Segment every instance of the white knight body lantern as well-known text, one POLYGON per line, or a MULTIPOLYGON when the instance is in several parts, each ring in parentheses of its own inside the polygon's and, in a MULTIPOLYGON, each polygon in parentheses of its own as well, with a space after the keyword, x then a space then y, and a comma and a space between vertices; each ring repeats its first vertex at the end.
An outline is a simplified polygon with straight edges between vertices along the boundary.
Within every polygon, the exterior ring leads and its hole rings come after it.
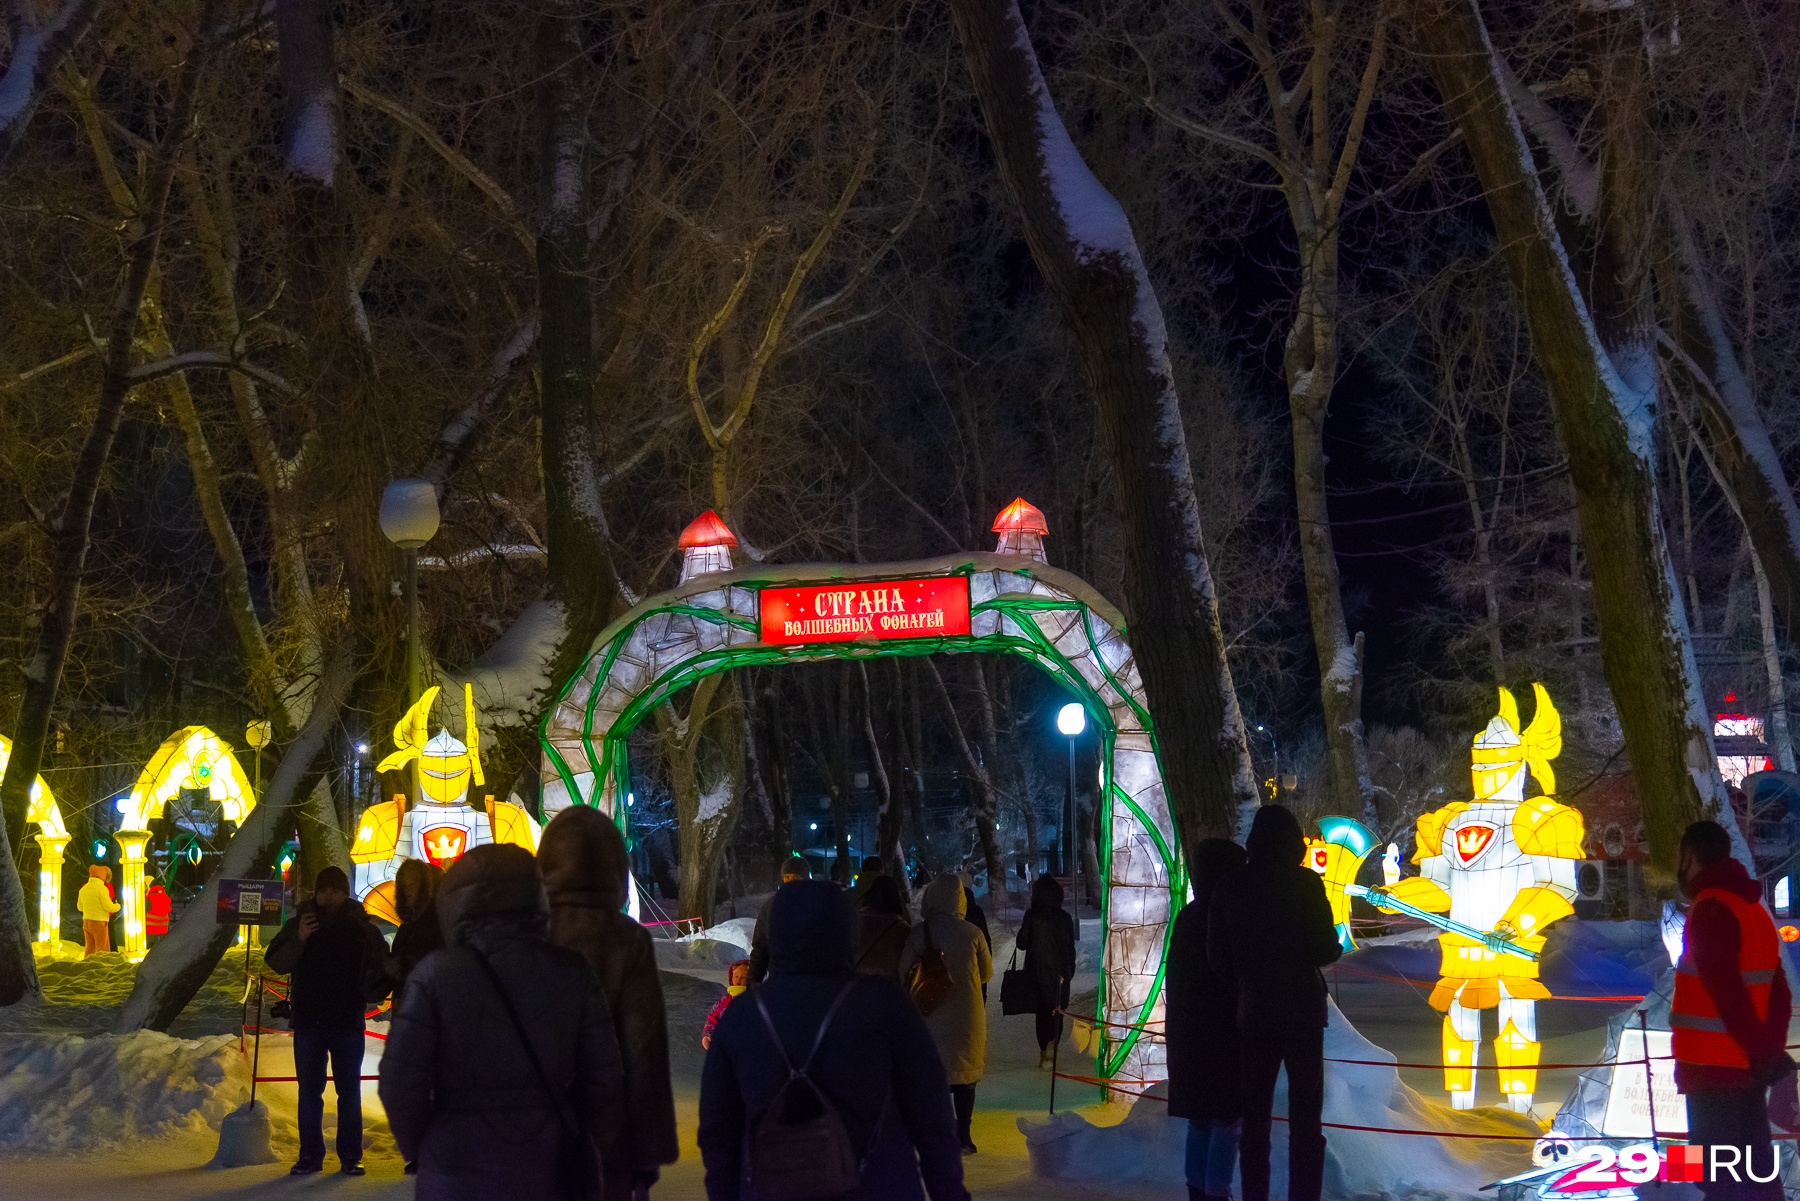
MULTIPOLYGON (((1386 889, 1398 899, 1536 954, 1544 947, 1547 926, 1573 913, 1576 862, 1583 856, 1584 826, 1579 812, 1554 800, 1555 778, 1548 762, 1561 752, 1561 720, 1542 685, 1533 684, 1537 705, 1530 726, 1521 729, 1516 700, 1506 688, 1499 689, 1500 711, 1472 743, 1473 800, 1451 804, 1419 818, 1414 858, 1421 875, 1401 879, 1386 889), (1544 795, 1524 799, 1527 772, 1537 779, 1544 795)), ((1535 1001, 1548 997, 1536 959, 1499 951, 1475 938, 1446 930, 1440 934, 1440 978, 1429 1000, 1445 1017, 1441 1033, 1446 1086, 1456 1109, 1474 1107, 1483 1010, 1497 1009, 1495 1055, 1501 1092, 1514 1110, 1529 1112, 1542 1048, 1536 1032, 1535 1001)))

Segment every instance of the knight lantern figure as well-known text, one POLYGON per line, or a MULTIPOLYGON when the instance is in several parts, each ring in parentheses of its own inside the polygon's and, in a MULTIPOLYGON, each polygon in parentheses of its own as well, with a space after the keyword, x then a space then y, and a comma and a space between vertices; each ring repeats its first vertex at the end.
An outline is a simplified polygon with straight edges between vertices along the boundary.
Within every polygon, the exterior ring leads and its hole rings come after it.
MULTIPOLYGON (((1542 952, 1547 926, 1573 913, 1576 863, 1583 855, 1584 825, 1579 812, 1554 800, 1555 779, 1549 762, 1562 751, 1561 719, 1541 684, 1533 684, 1537 706, 1531 724, 1521 732, 1516 700, 1506 688, 1499 689, 1499 712, 1473 741, 1472 770, 1474 800, 1445 806, 1418 818, 1414 859, 1422 874, 1397 881, 1386 890, 1398 899, 1534 952, 1542 952), (1528 769, 1544 794, 1527 800, 1523 793, 1528 769)), ((1474 1108, 1483 1010, 1498 1008, 1495 1053, 1501 1092, 1514 1111, 1530 1112, 1541 1048, 1536 1029, 1535 1001, 1550 995, 1538 978, 1538 961, 1496 951, 1475 938, 1447 931, 1440 934, 1440 977, 1429 1002, 1446 1016, 1441 1030, 1445 1084, 1455 1109, 1474 1108)))
POLYGON ((464 684, 465 743, 442 729, 427 740, 432 705, 441 690, 435 686, 426 691, 394 727, 396 751, 380 762, 378 772, 392 771, 417 760, 418 803, 409 810, 404 797, 373 805, 363 812, 351 852, 355 892, 369 914, 397 924, 401 921, 394 907, 394 879, 401 863, 408 858, 422 859, 445 869, 472 847, 492 843, 512 843, 535 853, 539 836, 538 825, 522 807, 488 796, 480 807, 468 803, 470 785, 484 785, 472 688, 464 684))

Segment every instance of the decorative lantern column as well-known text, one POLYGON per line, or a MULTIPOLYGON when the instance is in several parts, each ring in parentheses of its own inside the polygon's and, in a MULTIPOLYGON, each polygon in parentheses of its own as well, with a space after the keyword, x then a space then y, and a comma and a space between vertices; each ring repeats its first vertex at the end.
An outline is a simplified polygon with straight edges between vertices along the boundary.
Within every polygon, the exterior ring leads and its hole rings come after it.
POLYGON ((61 873, 65 858, 65 849, 70 840, 70 835, 40 833, 35 837, 40 846, 39 925, 38 941, 56 947, 60 942, 61 905, 61 873))
POLYGON ((148 830, 118 830, 113 836, 121 848, 121 864, 122 876, 119 899, 121 905, 123 936, 120 948, 128 962, 140 962, 147 953, 144 921, 145 907, 145 892, 144 873, 146 844, 152 836, 148 830))

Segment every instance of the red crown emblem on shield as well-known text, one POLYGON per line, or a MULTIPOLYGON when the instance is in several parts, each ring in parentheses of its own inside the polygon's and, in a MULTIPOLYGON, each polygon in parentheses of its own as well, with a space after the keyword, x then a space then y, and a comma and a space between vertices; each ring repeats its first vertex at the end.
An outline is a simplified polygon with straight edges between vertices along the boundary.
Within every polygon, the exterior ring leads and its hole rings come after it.
POLYGON ((1496 826, 1484 823, 1472 823, 1458 828, 1454 833, 1454 845, 1456 853, 1462 865, 1466 866, 1478 859, 1491 843, 1496 832, 1496 826))
POLYGON ((447 825, 432 828, 425 831, 424 842, 427 858, 435 866, 446 866, 462 856, 465 850, 468 836, 466 830, 457 826, 447 825))

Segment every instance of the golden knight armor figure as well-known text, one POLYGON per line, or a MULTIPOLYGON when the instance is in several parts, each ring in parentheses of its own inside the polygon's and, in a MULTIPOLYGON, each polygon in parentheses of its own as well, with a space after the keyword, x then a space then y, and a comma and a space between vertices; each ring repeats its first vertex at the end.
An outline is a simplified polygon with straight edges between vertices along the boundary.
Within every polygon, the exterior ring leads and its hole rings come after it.
POLYGON ((520 806, 488 797, 480 807, 469 803, 469 788, 485 784, 479 753, 479 737, 471 686, 464 684, 465 742, 441 729, 427 740, 432 705, 441 690, 435 686, 426 691, 394 727, 396 750, 378 764, 378 772, 392 771, 416 761, 419 803, 408 809, 404 796, 370 806, 361 817, 351 852, 355 893, 369 914, 397 924, 401 921, 394 907, 394 878, 402 861, 412 857, 446 868, 472 847, 492 843, 513 843, 535 853, 539 838, 538 823, 520 806))
MULTIPOLYGON (((1509 690, 1499 688, 1499 712, 1472 742, 1473 801, 1453 803, 1418 818, 1413 859, 1421 874, 1396 881, 1384 890, 1395 898, 1536 953, 1542 950, 1548 926, 1573 912, 1576 862, 1583 857, 1584 825, 1579 812, 1554 800, 1555 778, 1550 763, 1562 748, 1561 720, 1542 685, 1533 684, 1537 706, 1531 724, 1521 730, 1517 702, 1509 690), (1527 772, 1537 780, 1543 796, 1524 798, 1527 772)), ((1529 1113, 1542 1049, 1536 1033, 1535 1002, 1550 995, 1540 981, 1538 961, 1498 952, 1475 938, 1448 931, 1439 934, 1440 976, 1429 1002, 1445 1016, 1441 1033, 1445 1082, 1455 1109, 1474 1107, 1483 1010, 1497 1009, 1496 1059, 1501 1092, 1512 1109, 1529 1113)))

